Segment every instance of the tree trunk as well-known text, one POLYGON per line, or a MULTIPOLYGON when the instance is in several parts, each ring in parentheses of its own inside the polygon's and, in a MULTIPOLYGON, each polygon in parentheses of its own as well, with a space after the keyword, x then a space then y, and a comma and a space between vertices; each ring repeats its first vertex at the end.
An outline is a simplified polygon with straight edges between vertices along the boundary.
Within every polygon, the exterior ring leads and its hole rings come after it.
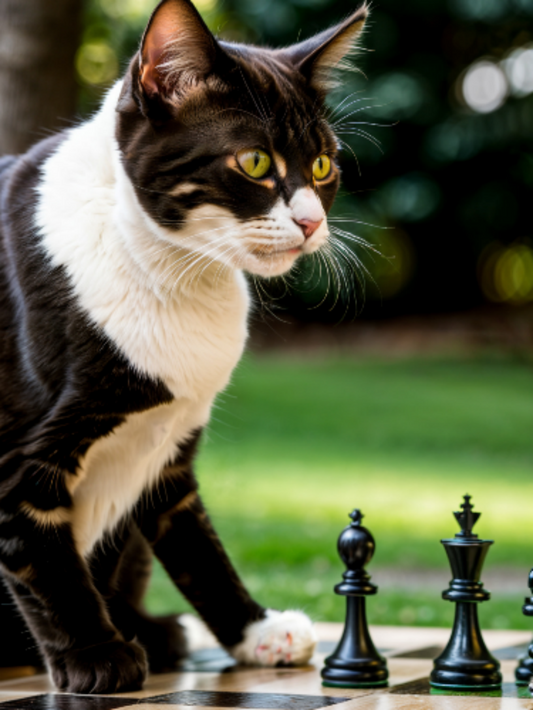
POLYGON ((0 0, 0 154, 24 152, 29 146, 53 130, 65 127, 73 116, 76 108, 77 88, 74 66, 74 58, 80 37, 82 0, 0 0))

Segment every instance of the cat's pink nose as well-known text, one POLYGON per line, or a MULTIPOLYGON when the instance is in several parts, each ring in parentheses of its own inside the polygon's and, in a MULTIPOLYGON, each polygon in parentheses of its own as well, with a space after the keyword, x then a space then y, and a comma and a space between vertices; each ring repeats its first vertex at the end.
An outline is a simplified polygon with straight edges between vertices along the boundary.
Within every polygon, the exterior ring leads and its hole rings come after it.
POLYGON ((320 225, 322 223, 323 219, 316 221, 308 219, 293 219, 301 228, 306 239, 312 236, 312 235, 320 225))

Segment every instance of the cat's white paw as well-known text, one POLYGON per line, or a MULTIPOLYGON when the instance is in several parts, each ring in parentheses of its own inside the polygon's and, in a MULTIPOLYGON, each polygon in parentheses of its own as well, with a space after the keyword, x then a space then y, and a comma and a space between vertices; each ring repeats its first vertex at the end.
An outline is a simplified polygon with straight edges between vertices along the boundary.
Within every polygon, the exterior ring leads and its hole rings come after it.
POLYGON ((232 655, 240 662, 248 665, 275 666, 279 664, 301 665, 309 661, 315 649, 317 640, 316 633, 309 617, 301 611, 286 611, 282 612, 268 609, 264 619, 252 623, 245 629, 243 641, 229 650, 232 655))
POLYGON ((202 620, 194 615, 185 613, 178 616, 177 623, 184 628, 188 654, 203 648, 211 648, 219 645, 217 640, 202 620))

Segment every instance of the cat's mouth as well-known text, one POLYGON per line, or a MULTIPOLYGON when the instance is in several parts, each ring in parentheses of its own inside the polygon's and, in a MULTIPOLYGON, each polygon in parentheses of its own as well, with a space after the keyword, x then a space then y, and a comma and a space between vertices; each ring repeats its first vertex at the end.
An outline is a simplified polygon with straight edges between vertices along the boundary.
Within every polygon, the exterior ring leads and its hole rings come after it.
POLYGON ((244 267, 246 271, 265 277, 272 277, 282 275, 291 269, 295 262, 304 252, 303 245, 282 248, 264 245, 250 249, 248 256, 245 261, 244 267))
POLYGON ((255 246, 250 249, 250 254, 255 257, 262 259, 272 259, 277 257, 281 257, 289 255, 297 256, 302 253, 303 244, 294 246, 294 245, 286 247, 277 247, 274 245, 270 245, 262 244, 264 245, 255 246))
POLYGON ((285 255, 290 254, 297 255, 302 253, 302 246, 297 246, 295 247, 290 247, 282 249, 277 249, 270 247, 271 248, 266 247, 254 248, 251 253, 255 256, 260 257, 273 257, 285 255))

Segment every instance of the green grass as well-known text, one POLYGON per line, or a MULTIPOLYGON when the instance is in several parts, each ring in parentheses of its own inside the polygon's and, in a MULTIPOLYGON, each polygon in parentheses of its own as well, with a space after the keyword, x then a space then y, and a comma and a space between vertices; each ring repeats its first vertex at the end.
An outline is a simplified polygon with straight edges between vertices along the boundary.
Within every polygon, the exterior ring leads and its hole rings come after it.
MULTIPOLYGON (((444 589, 450 576, 440 538, 451 536, 458 530, 450 511, 458 509, 463 493, 471 493, 475 508, 483 512, 475 532, 495 540, 485 563, 523 567, 525 580, 533 561, 533 371, 530 363, 505 357, 394 360, 310 359, 283 356, 247 357, 239 368, 229 389, 219 400, 197 463, 204 500, 224 541, 248 586, 262 603, 276 607, 298 606, 321 620, 343 619, 343 601, 330 592, 342 570, 334 546, 351 508, 361 507, 378 546, 371 566, 424 567, 442 571, 444 589)), ((421 589, 404 592, 381 588, 378 596, 369 602, 370 618, 377 623, 451 624, 452 605, 421 589)), ((507 597, 501 596, 482 606, 481 614, 486 626, 531 628, 531 623, 519 613, 526 586, 507 597)), ((184 606, 157 568, 149 602, 153 610, 166 611, 184 606)))

